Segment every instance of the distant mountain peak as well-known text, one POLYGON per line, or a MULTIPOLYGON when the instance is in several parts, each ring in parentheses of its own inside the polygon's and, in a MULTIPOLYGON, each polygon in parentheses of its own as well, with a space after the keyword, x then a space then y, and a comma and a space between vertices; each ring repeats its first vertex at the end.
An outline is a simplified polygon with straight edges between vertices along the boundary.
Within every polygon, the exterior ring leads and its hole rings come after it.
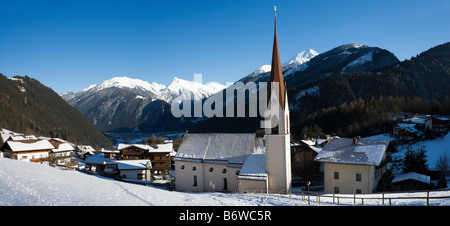
POLYGON ((287 63, 283 64, 283 68, 284 70, 294 68, 299 66, 307 62, 316 56, 320 54, 319 53, 312 49, 308 49, 299 53, 295 56, 289 61, 287 63))
MULTIPOLYGON (((287 62, 286 62, 282 65, 283 71, 286 71, 292 69, 297 68, 310 60, 316 56, 320 54, 319 53, 312 49, 308 49, 299 53, 293 57, 287 62)), ((271 71, 271 65, 264 65, 254 71, 247 76, 245 77, 247 78, 256 77, 260 75, 271 71)))
POLYGON ((135 79, 124 76, 122 77, 113 77, 112 79, 106 80, 97 85, 91 85, 89 89, 93 89, 96 91, 113 87, 120 88, 126 88, 131 90, 136 89, 138 89, 152 92, 156 92, 166 87, 164 86, 166 85, 161 85, 157 83, 154 82, 151 84, 145 81, 139 79, 135 79))
POLYGON ((261 67, 257 69, 248 76, 254 76, 264 73, 270 72, 271 70, 271 65, 265 65, 261 66, 261 67))

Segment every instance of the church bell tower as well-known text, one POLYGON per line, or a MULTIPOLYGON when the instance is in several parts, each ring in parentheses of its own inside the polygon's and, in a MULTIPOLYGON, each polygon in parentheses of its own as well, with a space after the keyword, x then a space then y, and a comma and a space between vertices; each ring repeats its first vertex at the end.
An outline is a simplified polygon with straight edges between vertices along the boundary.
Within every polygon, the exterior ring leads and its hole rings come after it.
POLYGON ((268 186, 271 191, 281 191, 291 189, 291 165, 290 138, 289 111, 287 95, 287 90, 283 79, 282 68, 279 51, 277 35, 276 12, 276 5, 275 8, 275 21, 274 38, 271 69, 267 95, 269 108, 271 108, 271 112, 276 112, 276 114, 271 114, 269 119, 271 122, 272 128, 265 128, 266 161, 266 170, 268 174, 268 186), (275 111, 274 106, 279 110, 275 111))

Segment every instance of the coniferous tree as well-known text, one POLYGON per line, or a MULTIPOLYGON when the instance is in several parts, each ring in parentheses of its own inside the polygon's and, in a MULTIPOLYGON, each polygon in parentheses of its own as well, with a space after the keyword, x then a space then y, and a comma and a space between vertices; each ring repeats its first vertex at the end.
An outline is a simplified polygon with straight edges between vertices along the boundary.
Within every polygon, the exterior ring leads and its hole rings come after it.
POLYGON ((403 173, 414 172, 424 174, 428 174, 429 171, 426 156, 427 158, 425 147, 423 146, 418 149, 414 149, 410 147, 408 147, 404 157, 402 167, 402 171, 403 173))

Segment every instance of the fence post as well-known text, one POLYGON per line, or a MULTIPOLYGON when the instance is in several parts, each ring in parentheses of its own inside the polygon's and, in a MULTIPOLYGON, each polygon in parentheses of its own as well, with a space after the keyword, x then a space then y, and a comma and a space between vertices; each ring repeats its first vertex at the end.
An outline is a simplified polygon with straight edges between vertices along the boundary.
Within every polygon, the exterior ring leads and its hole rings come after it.
POLYGON ((382 204, 384 207, 384 193, 382 193, 382 204))
POLYGON ((364 198, 362 198, 362 206, 364 206, 364 198))
POLYGON ((356 205, 356 194, 354 194, 354 205, 356 205))
POLYGON ((391 206, 391 198, 389 198, 389 206, 391 206))
POLYGON ((431 192, 427 191, 427 206, 429 206, 429 193, 431 192))
POLYGON ((337 197, 337 203, 339 207, 340 204, 339 197, 337 197))

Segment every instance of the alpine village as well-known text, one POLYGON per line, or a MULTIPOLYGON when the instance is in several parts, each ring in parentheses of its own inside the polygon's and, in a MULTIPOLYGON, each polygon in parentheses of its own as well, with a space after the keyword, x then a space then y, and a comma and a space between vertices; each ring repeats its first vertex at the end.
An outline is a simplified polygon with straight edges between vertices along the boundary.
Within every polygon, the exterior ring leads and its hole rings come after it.
MULTIPOLYGON (((0 125, 1 131, 0 176, 6 163, 22 161, 95 177, 107 178, 121 183, 138 185, 146 189, 158 188, 175 194, 187 192, 191 194, 255 195, 260 203, 265 198, 280 196, 287 200, 296 197, 304 204, 306 195, 316 205, 359 205, 370 204, 372 195, 382 194, 383 200, 371 205, 388 205, 387 196, 397 197, 398 205, 449 205, 450 149, 450 42, 436 46, 404 61, 399 61, 389 50, 358 44, 345 44, 320 54, 311 49, 300 53, 303 62, 281 63, 275 10, 273 40, 272 51, 271 65, 267 65, 236 82, 245 86, 212 87, 175 78, 171 84, 198 90, 207 93, 192 102, 224 104, 223 115, 230 106, 237 113, 238 104, 228 98, 227 92, 244 92, 244 117, 207 117, 205 112, 198 117, 174 117, 170 105, 178 96, 168 92, 164 85, 160 90, 166 93, 152 96, 135 88, 149 84, 145 81, 123 77, 117 77, 77 93, 58 94, 35 79, 25 76, 6 77, 0 74, 0 125), (280 109, 277 123, 273 128, 262 127, 263 117, 254 117, 249 109, 258 105, 260 97, 252 98, 247 84, 265 82, 268 88, 258 85, 252 91, 258 93, 267 88, 267 101, 279 103, 280 109), (421 192, 422 201, 413 199, 411 204, 401 202, 402 196, 421 192)), ((291 205, 290 201, 273 205, 291 205)), ((185 106, 191 103, 183 100, 185 106)))

